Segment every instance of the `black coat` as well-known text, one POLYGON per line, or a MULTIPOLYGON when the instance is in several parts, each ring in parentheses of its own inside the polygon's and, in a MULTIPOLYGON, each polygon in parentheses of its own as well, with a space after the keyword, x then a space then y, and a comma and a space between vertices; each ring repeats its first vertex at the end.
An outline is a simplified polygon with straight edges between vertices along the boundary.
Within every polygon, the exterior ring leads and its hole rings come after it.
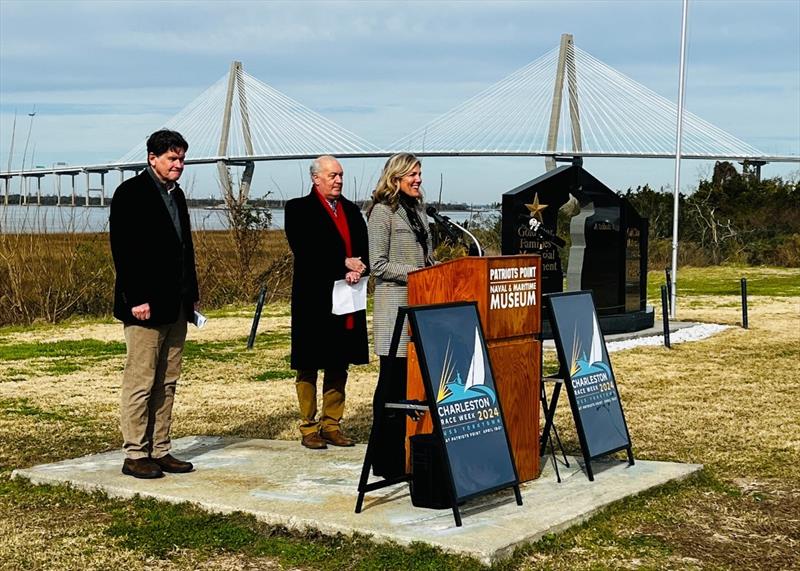
POLYGON ((184 194, 177 185, 172 193, 178 212, 182 233, 182 244, 157 185, 147 170, 122 183, 114 193, 110 210, 110 242, 116 273, 114 304, 114 316, 125 323, 143 325, 161 325, 175 322, 182 304, 188 321, 193 317, 192 306, 199 298, 194 254, 189 215, 184 194), (133 318, 131 308, 148 302, 151 310, 151 319, 141 321, 133 318))
MULTIPOLYGON (((294 269, 291 306, 291 368, 296 369, 342 368, 350 364, 368 363, 369 357, 365 310, 354 314, 354 329, 345 329, 345 317, 331 314, 333 282, 344 278, 348 270, 344 264, 346 256, 345 245, 334 223, 313 189, 310 194, 287 202, 285 208, 285 232, 294 257, 294 269)), ((337 207, 339 213, 344 212, 349 226, 353 257, 359 257, 369 268, 367 228, 359 207, 340 196, 337 207)))

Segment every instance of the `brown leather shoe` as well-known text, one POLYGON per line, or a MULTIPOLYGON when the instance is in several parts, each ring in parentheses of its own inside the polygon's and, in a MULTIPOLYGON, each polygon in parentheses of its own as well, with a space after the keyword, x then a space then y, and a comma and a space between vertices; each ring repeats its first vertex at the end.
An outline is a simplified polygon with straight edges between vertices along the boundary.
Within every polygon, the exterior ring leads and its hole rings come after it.
POLYGON ((321 439, 330 444, 335 446, 346 447, 354 446, 354 442, 355 441, 343 435, 342 431, 337 429, 338 430, 326 431, 321 431, 320 434, 321 439))
POLYGON ((152 458, 153 462, 165 472, 174 473, 185 473, 193 471, 193 464, 190 462, 180 460, 174 457, 170 453, 160 458, 152 458))
POLYGON ((126 458, 123 463, 122 472, 123 474, 132 476, 136 478, 145 479, 153 479, 163 477, 162 469, 149 458, 144 458, 136 459, 126 458))
POLYGON ((302 436, 301 443, 304 447, 311 449, 326 449, 328 444, 324 441, 317 432, 308 434, 302 436))

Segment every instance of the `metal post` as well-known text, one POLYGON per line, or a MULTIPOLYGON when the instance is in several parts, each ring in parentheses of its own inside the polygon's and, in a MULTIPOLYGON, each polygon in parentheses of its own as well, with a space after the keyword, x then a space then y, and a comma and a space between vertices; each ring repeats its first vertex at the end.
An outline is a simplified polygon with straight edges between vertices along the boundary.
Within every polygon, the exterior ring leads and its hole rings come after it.
POLYGON ((669 267, 665 268, 666 284, 669 302, 671 303, 669 307, 671 313, 672 287, 671 276, 671 272, 669 267))
POLYGON ((662 315, 663 328, 664 340, 664 344, 667 348, 671 348, 669 324, 668 304, 667 297, 667 288, 664 284, 661 287, 662 315))
POLYGON ((680 171, 682 144, 682 129, 684 98, 685 70, 686 32, 688 5, 688 0, 683 0, 681 36, 679 87, 676 139, 675 177, 674 192, 673 219, 672 254, 672 278, 670 314, 674 320, 677 310, 677 270, 679 203, 680 171))
POLYGON ((265 285, 261 289, 258 299, 253 321, 247 344, 247 349, 250 350, 253 348, 256 335, 261 314, 265 300, 267 289, 265 285))
POLYGON ((740 281, 741 296, 742 312, 742 325, 744 329, 748 329, 748 311, 747 288, 747 279, 743 276, 740 281))
POLYGON ((101 170, 100 174, 101 180, 101 188, 100 205, 101 207, 105 206, 105 176, 106 172, 101 170))

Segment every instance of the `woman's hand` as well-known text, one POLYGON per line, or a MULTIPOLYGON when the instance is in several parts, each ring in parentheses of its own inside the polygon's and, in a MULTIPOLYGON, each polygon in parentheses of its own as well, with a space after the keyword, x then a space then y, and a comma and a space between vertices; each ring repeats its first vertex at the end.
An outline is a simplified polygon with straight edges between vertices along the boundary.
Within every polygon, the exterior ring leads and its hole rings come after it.
POLYGON ((355 271, 349 271, 345 276, 346 283, 350 284, 354 284, 358 283, 361 277, 361 272, 355 271))

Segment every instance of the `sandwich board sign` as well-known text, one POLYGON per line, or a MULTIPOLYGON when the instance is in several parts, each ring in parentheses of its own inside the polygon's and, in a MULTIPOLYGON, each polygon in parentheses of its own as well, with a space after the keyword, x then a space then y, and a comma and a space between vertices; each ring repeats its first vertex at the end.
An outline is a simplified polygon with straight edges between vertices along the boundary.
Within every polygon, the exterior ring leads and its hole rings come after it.
MULTIPOLYGON (((418 306, 401 307, 398 312, 389 357, 395 357, 404 324, 407 316, 417 354, 426 395, 426 404, 432 420, 434 436, 438 439, 438 452, 442 455, 444 468, 439 485, 449 498, 456 525, 462 525, 458 506, 469 499, 511 487, 514 492, 517 505, 522 505, 518 475, 514 461, 477 308, 475 301, 418 306)), ((373 447, 380 445, 375 426, 381 424, 374 421, 362 471, 356 513, 360 512, 365 492, 403 481, 406 477, 383 482, 367 483, 373 447)))
POLYGON ((594 480, 590 460, 626 449, 630 465, 634 463, 630 438, 616 382, 598 320, 591 292, 587 291, 547 294, 549 316, 558 353, 561 375, 564 379, 589 479, 594 480))

